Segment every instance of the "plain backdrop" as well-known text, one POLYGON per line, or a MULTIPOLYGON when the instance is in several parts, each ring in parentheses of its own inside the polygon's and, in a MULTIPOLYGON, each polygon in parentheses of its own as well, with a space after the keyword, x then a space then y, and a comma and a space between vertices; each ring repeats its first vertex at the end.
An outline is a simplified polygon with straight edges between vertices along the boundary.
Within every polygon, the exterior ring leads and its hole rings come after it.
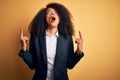
MULTIPOLYGON (((45 7, 47 3, 53 2, 57 2, 62 4, 68 8, 72 14, 74 19, 73 19, 75 31, 75 36, 73 36, 74 39, 78 37, 78 31, 80 30, 82 34, 84 41, 84 48, 83 50, 85 54, 84 58, 82 58, 80 62, 74 67, 74 69, 68 71, 69 77, 70 80, 120 80, 120 28, 120 0, 56 0, 5 0, 0 0, 0 80, 31 80, 33 76, 34 72, 34 70, 30 70, 26 64, 24 62, 18 55, 20 48, 20 44, 19 37, 20 33, 20 28, 23 27, 24 31, 24 35, 30 36, 29 35, 28 28, 29 24, 34 17, 41 8, 45 7)), ((76 45, 74 44, 75 49, 76 49, 76 45)))

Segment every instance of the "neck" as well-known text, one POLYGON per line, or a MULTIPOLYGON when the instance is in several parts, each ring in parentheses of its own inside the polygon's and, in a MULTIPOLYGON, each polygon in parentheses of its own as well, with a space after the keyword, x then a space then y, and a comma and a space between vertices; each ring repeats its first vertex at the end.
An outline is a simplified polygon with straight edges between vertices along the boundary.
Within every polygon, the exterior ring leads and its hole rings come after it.
POLYGON ((47 28, 47 33, 50 35, 55 35, 58 30, 57 28, 47 28))

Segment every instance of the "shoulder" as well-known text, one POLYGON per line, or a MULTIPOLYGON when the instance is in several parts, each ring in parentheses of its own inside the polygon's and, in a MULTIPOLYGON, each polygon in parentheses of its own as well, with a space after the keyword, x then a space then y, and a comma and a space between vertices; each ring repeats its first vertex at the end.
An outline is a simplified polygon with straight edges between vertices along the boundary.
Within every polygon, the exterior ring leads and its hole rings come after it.
POLYGON ((67 40, 72 39, 72 35, 66 35, 66 36, 60 33, 59 32, 59 37, 61 37, 67 40))
POLYGON ((74 40, 73 39, 71 35, 68 35, 67 38, 70 42, 74 40))

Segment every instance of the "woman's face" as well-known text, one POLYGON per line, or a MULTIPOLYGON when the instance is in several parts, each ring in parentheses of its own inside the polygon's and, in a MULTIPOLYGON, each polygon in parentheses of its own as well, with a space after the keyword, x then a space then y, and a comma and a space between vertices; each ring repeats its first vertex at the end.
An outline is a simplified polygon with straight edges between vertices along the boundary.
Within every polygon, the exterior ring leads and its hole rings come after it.
POLYGON ((48 25, 49 28, 54 28, 58 27, 58 26, 60 19, 56 11, 52 8, 48 8, 46 12, 46 21, 48 25))

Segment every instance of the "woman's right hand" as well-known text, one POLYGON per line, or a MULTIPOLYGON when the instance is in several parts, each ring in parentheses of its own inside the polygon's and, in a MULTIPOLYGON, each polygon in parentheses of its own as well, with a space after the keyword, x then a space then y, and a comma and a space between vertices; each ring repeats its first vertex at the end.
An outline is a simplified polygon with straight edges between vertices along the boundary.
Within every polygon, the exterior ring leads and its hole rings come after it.
POLYGON ((23 29, 21 27, 20 32, 20 38, 22 50, 25 51, 27 50, 27 47, 28 37, 23 35, 23 29))

